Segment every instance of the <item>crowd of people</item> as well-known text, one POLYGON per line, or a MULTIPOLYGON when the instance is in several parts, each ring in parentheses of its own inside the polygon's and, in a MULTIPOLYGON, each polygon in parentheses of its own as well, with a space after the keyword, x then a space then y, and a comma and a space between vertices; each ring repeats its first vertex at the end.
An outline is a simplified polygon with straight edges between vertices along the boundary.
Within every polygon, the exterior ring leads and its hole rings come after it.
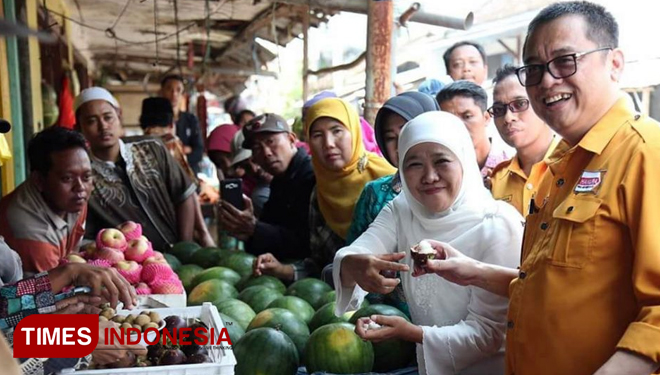
MULTIPOLYGON (((102 229, 130 220, 140 223, 156 249, 165 251, 178 241, 195 241, 207 247, 216 245, 201 209, 202 197, 216 197, 215 218, 223 234, 241 240, 245 251, 255 255, 254 272, 292 282, 305 277, 318 277, 333 285, 337 293, 336 315, 355 309, 366 299, 395 305, 411 318, 376 316, 359 319, 355 333, 369 342, 397 338, 416 343, 419 374, 652 374, 660 367, 660 261, 660 240, 653 228, 660 179, 651 170, 660 163, 660 124, 638 113, 617 85, 624 68, 624 56, 618 45, 618 24, 601 5, 578 1, 553 4, 543 9, 529 24, 521 66, 505 65, 495 72, 491 96, 482 86, 488 75, 485 50, 475 42, 459 42, 446 51, 443 62, 453 82, 446 85, 434 80, 389 99, 378 112, 373 127, 362 118, 354 105, 325 90, 304 104, 302 115, 303 132, 296 135, 285 119, 274 113, 255 114, 237 97, 224 103, 233 123, 217 126, 204 141, 195 116, 182 110, 184 78, 170 75, 162 81, 160 96, 143 100, 140 122, 146 137, 123 138, 121 106, 107 90, 96 86, 85 90, 75 99, 76 131, 53 127, 38 133, 29 143, 30 178, 0 202, 0 279, 3 286, 0 328, 9 333, 20 317, 33 313, 82 312, 100 300, 135 305, 135 290, 115 272, 86 265, 61 265, 61 260, 102 229), (242 207, 236 207, 198 177, 204 151, 217 168, 218 179, 239 178, 242 182, 242 207), (44 306, 29 307, 6 302, 23 296, 8 290, 28 283, 42 286, 44 306), (54 303, 52 296, 71 284, 92 286, 92 294, 54 303), (423 240, 431 244, 435 256, 422 265, 413 261, 410 250, 423 240), (513 156, 487 132, 492 123, 503 141, 516 152, 513 156), (370 322, 381 328, 367 329, 370 322)), ((105 353, 99 361, 117 360, 105 353)))

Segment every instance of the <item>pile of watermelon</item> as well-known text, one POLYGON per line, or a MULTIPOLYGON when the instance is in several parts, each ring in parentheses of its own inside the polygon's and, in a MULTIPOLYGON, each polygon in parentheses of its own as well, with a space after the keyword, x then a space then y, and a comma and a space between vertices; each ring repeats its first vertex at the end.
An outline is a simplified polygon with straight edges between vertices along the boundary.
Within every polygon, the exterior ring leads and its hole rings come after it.
POLYGON ((359 310, 350 312, 338 317, 334 315, 335 301, 335 292, 323 281, 313 278, 302 279, 287 286, 280 280, 271 276, 252 276, 252 265, 255 257, 242 251, 213 248, 201 248, 198 244, 184 242, 176 245, 166 257, 179 276, 188 294, 188 306, 211 302, 216 306, 233 343, 233 349, 237 362, 235 370, 236 375, 251 374, 296 374, 298 366, 305 366, 309 374, 319 371, 336 374, 354 374, 372 372, 387 372, 406 367, 415 360, 415 344, 399 340, 388 340, 374 344, 362 340, 354 332, 354 325, 359 317, 367 317, 375 314, 400 316, 408 320, 404 313, 389 305, 370 305, 365 301, 359 310))

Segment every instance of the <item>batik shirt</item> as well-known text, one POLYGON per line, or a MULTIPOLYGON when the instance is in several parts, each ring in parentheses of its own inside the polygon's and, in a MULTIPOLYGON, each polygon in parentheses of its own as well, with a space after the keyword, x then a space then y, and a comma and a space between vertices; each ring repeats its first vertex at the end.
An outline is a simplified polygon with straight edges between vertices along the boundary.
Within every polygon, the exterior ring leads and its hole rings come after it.
POLYGON ((114 227, 129 220, 141 223, 144 235, 150 240, 156 250, 165 250, 178 241, 178 236, 176 207, 195 192, 196 187, 160 141, 150 139, 127 144, 120 140, 120 156, 117 162, 106 162, 92 156, 92 166, 95 188, 89 202, 89 211, 85 237, 92 238, 103 228, 114 227))

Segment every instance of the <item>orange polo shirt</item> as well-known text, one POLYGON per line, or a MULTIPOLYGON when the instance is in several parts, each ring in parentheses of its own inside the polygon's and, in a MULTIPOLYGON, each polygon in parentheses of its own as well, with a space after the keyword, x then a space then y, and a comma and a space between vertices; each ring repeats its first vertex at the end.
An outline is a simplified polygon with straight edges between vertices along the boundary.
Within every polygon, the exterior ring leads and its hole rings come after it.
POLYGON ((493 170, 491 178, 491 193, 495 199, 507 202, 514 206, 525 217, 529 212, 529 203, 538 190, 538 186, 547 168, 545 160, 552 152, 561 139, 556 135, 547 150, 543 160, 533 165, 529 176, 527 176, 520 165, 517 155, 508 160, 501 163, 493 170))
POLYGON ((660 363, 660 153, 660 126, 655 120, 635 114, 623 96, 576 146, 572 148, 563 140, 548 159, 548 169, 543 178, 535 201, 538 212, 527 216, 520 274, 511 284, 506 350, 507 374, 524 375, 591 375, 619 349, 632 351, 660 363))

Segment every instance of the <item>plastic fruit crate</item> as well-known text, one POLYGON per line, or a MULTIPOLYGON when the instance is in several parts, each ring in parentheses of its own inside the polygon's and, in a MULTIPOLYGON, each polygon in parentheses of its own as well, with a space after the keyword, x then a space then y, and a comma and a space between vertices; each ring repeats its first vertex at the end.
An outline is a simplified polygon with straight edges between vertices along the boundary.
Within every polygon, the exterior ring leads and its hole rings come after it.
MULTIPOLYGON (((161 375, 233 375, 236 361, 232 350, 216 347, 209 347, 208 354, 214 362, 210 363, 196 364, 188 364, 165 366, 135 367, 131 368, 111 369, 86 370, 64 369, 61 374, 74 375, 161 375)), ((217 339, 224 325, 218 313, 217 308, 210 303, 206 302, 201 306, 178 308, 145 309, 121 310, 118 313, 123 315, 128 314, 139 314, 142 310, 146 310, 158 312, 163 319, 172 315, 177 315, 185 319, 193 318, 197 318, 215 330, 216 339, 217 339)))

